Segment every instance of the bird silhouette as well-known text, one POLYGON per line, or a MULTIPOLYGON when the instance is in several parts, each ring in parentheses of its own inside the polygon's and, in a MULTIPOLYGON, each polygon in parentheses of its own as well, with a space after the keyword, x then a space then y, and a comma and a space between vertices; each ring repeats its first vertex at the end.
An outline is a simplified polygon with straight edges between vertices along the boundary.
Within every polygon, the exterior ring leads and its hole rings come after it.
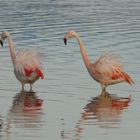
POLYGON ((118 58, 119 58, 118 56, 114 54, 108 53, 103 54, 96 62, 92 64, 89 59, 87 55, 85 49, 84 51, 84 46, 82 41, 79 36, 75 31, 70 31, 65 35, 64 40, 65 45, 67 44, 67 40, 71 39, 72 38, 76 38, 76 39, 78 42, 80 49, 81 54, 84 61, 86 67, 88 71, 92 78, 101 84, 102 89, 103 93, 102 91, 103 94, 107 86, 123 82, 126 82, 130 84, 134 83, 130 76, 126 73, 124 72, 123 67, 121 63, 118 58))
POLYGON ((3 47, 3 42, 4 40, 8 40, 8 43, 11 57, 14 69, 14 73, 17 79, 21 82, 22 88, 22 90, 20 91, 24 92, 24 88, 25 84, 30 84, 30 92, 33 92, 32 87, 33 83, 39 79, 40 78, 42 78, 43 79, 44 77, 42 69, 41 55, 36 51, 34 50, 21 50, 17 52, 16 51, 14 47, 14 45, 12 39, 10 35, 10 33, 6 32, 2 32, 0 40, 0 43, 3 47))

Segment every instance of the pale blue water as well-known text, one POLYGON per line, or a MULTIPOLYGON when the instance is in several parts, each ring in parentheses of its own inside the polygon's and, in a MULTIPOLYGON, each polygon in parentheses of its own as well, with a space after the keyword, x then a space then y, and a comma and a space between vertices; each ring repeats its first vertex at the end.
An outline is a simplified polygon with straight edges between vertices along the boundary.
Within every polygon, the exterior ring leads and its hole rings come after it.
POLYGON ((18 94, 21 88, 19 83, 14 76, 7 43, 4 43, 4 48, 0 48, 0 135, 0 139, 5 140, 39 140, 88 140, 116 140, 121 139, 134 140, 138 140, 140 136, 140 88, 140 40, 140 0, 106 0, 102 1, 96 0, 76 1, 72 0, 67 1, 65 0, 29 0, 25 2, 21 0, 1 0, 0 5, 0 33, 5 30, 10 32, 17 50, 28 48, 30 49, 37 48, 45 55, 44 64, 45 79, 35 83, 33 88, 37 93, 34 95, 24 95, 18 94), (74 30, 79 34, 83 41, 88 55, 93 62, 104 52, 110 51, 121 55, 125 71, 129 73, 135 82, 133 86, 123 83, 108 88, 109 96, 105 97, 100 96, 101 90, 100 85, 93 80, 89 75, 85 67, 81 56, 79 50, 77 42, 74 40, 69 41, 67 46, 64 45, 63 40, 65 33, 70 30, 74 30), (38 108, 32 108, 32 106, 37 105, 42 103, 42 106, 38 108), (29 108, 25 108, 25 104, 29 104, 29 108))

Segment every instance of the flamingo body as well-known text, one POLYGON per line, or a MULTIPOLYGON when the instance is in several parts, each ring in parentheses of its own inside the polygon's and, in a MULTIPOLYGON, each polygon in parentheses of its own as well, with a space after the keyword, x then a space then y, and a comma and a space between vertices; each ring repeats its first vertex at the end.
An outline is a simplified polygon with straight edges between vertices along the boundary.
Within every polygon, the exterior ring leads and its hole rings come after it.
MULTIPOLYGON (((1 42, 7 38, 8 40, 9 47, 12 61, 14 69, 14 72, 17 79, 21 82, 22 86, 22 91, 24 91, 24 85, 26 84, 30 84, 30 92, 32 92, 32 84, 40 78, 44 78, 41 65, 42 65, 41 58, 40 54, 37 51, 33 50, 34 51, 28 50, 21 50, 16 53, 12 40, 9 33, 7 32, 3 32, 1 35, 1 42)), ((1 44, 3 44, 2 42, 1 44)))
POLYGON ((35 51, 23 50, 24 51, 19 51, 17 55, 17 59, 15 60, 14 67, 14 71, 17 79, 23 84, 30 83, 28 84, 33 84, 34 82, 40 78, 43 79, 44 77, 41 66, 41 63, 39 59, 41 59, 38 57, 40 57, 38 53, 35 51))
POLYGON ((123 67, 120 61, 118 56, 114 54, 109 53, 103 54, 96 62, 92 64, 89 59, 84 49, 84 47, 83 43, 78 34, 74 31, 70 31, 65 35, 64 39, 64 43, 66 44, 68 39, 75 38, 78 42, 80 49, 81 54, 84 61, 86 67, 89 73, 93 79, 100 83, 102 87, 102 91, 104 91, 105 90, 107 86, 123 82, 126 82, 130 84, 134 83, 130 76, 126 73, 124 72, 123 67))
POLYGON ((89 72, 90 74, 93 78, 94 79, 100 83, 102 84, 100 85, 106 86, 115 84, 123 82, 126 82, 130 84, 134 83, 130 76, 126 73, 124 71, 122 65, 119 61, 119 59, 116 55, 108 53, 106 54, 105 54, 98 59, 93 65, 92 63, 89 69, 89 72))

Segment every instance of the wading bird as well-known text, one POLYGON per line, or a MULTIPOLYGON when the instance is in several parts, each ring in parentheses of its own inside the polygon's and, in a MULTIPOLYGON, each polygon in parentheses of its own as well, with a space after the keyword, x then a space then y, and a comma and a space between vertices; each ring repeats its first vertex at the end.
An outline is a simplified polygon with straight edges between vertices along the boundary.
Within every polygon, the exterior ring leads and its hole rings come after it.
POLYGON ((0 40, 1 45, 3 46, 3 41, 7 39, 8 41, 9 48, 12 61, 14 69, 14 71, 16 78, 20 81, 22 86, 22 90, 20 91, 24 92, 24 85, 26 84, 30 84, 30 92, 33 92, 32 87, 33 83, 40 78, 44 78, 41 65, 42 65, 41 60, 41 56, 37 51, 33 50, 34 51, 28 50, 21 50, 17 52, 16 51, 14 47, 14 45, 11 37, 9 33, 7 32, 2 32, 0 40))
POLYGON ((121 64, 118 59, 117 55, 113 54, 107 53, 101 56, 96 62, 92 64, 89 59, 84 49, 84 47, 83 43, 78 34, 74 31, 70 31, 65 35, 64 40, 65 45, 67 44, 67 40, 71 39, 72 38, 76 38, 76 39, 78 42, 80 49, 81 54, 84 61, 86 67, 88 71, 92 78, 101 84, 102 89, 103 93, 102 91, 103 94, 107 86, 123 82, 126 82, 130 84, 134 83, 130 76, 126 73, 125 73, 121 64))

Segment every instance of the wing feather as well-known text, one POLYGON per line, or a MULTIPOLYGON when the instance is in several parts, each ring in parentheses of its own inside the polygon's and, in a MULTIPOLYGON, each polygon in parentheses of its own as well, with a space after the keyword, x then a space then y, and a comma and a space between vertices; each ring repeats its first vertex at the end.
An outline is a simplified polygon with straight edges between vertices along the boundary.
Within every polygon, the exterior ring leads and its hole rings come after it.
POLYGON ((42 53, 37 52, 39 51, 34 50, 30 51, 32 50, 20 50, 16 55, 15 70, 21 74, 23 74, 25 77, 25 69, 28 70, 36 70, 36 68, 42 68, 42 58, 43 58, 41 54, 42 53))
POLYGON ((123 67, 121 63, 120 58, 118 55, 109 53, 105 53, 107 54, 103 54, 94 64, 95 71, 96 71, 101 74, 105 76, 113 76, 111 75, 117 72, 121 72, 123 71, 123 67))
POLYGON ((99 75, 99 77, 104 79, 105 81, 105 79, 109 80, 110 79, 112 83, 113 80, 116 81, 120 82, 124 80, 125 81, 129 83, 130 84, 134 83, 130 76, 126 73, 124 72, 123 67, 120 60, 121 57, 115 54, 107 53, 105 54, 104 54, 93 64, 94 68, 94 72, 98 75, 99 75))

